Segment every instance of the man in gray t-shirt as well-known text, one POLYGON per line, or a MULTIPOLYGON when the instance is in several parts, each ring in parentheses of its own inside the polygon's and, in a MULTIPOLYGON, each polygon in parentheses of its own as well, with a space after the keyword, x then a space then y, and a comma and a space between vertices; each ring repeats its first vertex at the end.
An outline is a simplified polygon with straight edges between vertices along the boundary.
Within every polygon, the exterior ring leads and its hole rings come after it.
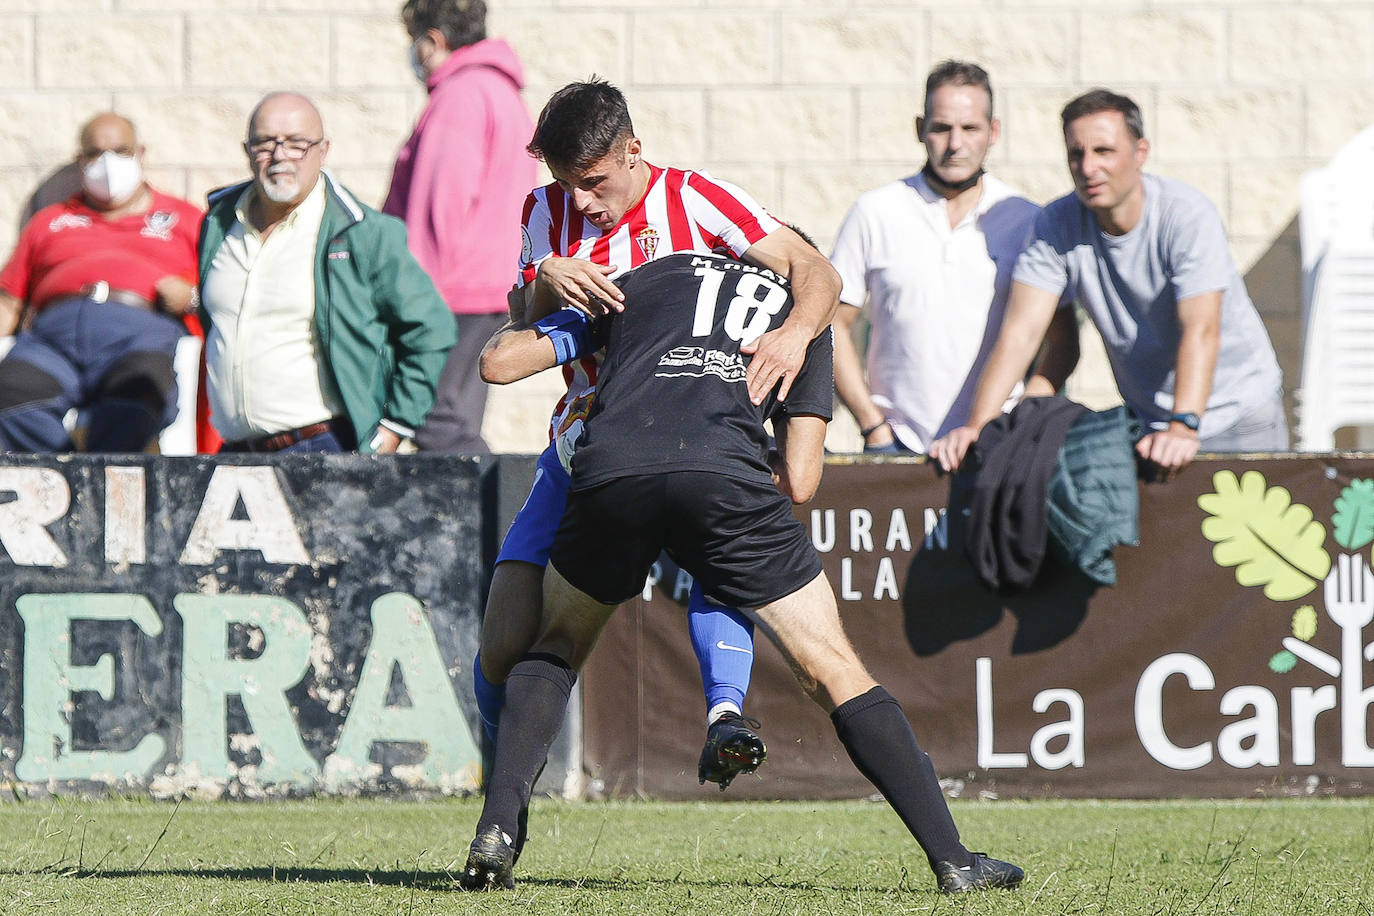
POLYGON ((949 471, 957 467, 984 424, 999 414, 1004 399, 1028 369, 1061 300, 1076 299, 1100 330, 1122 397, 1148 429, 1136 450, 1171 477, 1200 451, 1279 451, 1290 446, 1281 402, 1281 374, 1268 336, 1231 258, 1219 213, 1201 193, 1182 183, 1142 172, 1149 149, 1138 108, 1129 98, 1096 89, 1070 102, 1062 114, 1069 167, 1076 191, 1049 204, 1039 216, 1031 244, 1017 262, 1007 315, 992 355, 981 377, 969 423, 934 443, 929 453, 949 471))

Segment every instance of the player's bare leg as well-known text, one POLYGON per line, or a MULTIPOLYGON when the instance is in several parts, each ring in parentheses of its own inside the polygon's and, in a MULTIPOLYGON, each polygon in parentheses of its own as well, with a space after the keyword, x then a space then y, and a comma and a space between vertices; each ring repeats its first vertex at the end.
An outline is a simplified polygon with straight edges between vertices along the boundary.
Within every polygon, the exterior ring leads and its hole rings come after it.
POLYGON ((899 705, 868 673, 844 634, 831 589, 823 573, 795 592, 755 611, 764 629, 782 651, 806 693, 830 714, 838 737, 858 769, 880 790, 925 852, 942 890, 949 892, 1018 885, 1024 876, 1018 867, 968 851, 961 842, 930 759, 921 749, 899 705))
POLYGON ((510 671, 537 638, 541 622, 544 568, 535 564, 512 560, 498 564, 493 573, 481 630, 481 652, 484 674, 494 684, 503 684, 510 671))
POLYGON ((563 721, 577 671, 589 655, 615 606, 603 605, 571 586, 551 564, 545 574, 543 631, 530 652, 513 666, 506 683, 506 705, 502 715, 502 728, 476 836, 470 847, 468 860, 460 880, 466 890, 488 890, 514 887, 513 868, 520 831, 517 825, 527 809, 534 782, 563 721))

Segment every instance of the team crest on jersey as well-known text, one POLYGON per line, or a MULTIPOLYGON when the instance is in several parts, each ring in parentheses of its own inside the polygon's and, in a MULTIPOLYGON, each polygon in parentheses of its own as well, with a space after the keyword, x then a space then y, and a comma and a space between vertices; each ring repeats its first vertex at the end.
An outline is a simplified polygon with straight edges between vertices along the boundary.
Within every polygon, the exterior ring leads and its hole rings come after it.
POLYGON ((48 225, 49 232, 55 233, 70 228, 85 228, 91 226, 91 218, 84 215, 69 213, 64 213, 52 219, 48 225))
POLYGON ((171 241, 171 230, 178 222, 178 215, 171 211, 157 210, 145 217, 144 225, 140 232, 141 237, 155 238, 165 241, 171 241))
POLYGON ((659 234, 654 228, 646 226, 634 237, 646 259, 650 261, 654 260, 659 241, 659 234))

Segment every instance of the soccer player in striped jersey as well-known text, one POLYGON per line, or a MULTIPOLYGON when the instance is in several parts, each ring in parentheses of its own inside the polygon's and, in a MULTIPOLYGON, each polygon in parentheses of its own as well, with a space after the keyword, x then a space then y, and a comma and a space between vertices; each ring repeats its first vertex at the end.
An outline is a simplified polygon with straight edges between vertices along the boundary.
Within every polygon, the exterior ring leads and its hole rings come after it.
MULTIPOLYGON (((623 94, 611 84, 595 79, 568 85, 554 94, 543 109, 528 151, 546 162, 555 181, 532 192, 524 207, 521 260, 515 309, 529 323, 568 305, 595 315, 622 308, 623 296, 612 280, 632 268, 676 252, 708 253, 719 248, 789 279, 797 303, 786 323, 755 342, 747 389, 757 404, 777 383, 784 399, 813 339, 827 328, 838 300, 839 279, 824 256, 740 189, 697 171, 661 168, 644 161, 623 94)), ((558 461, 557 443, 573 441, 592 401, 600 355, 579 359, 563 367, 568 390, 555 409, 550 428, 551 445, 541 457, 535 483, 497 558, 473 677, 484 724, 494 738, 507 674, 538 636, 544 568, 567 493, 566 461, 558 461)), ((763 758, 765 746, 741 714, 752 662, 752 626, 737 612, 707 603, 697 588, 689 604, 689 627, 702 671, 708 710, 708 738, 699 762, 699 779, 726 785, 740 772, 751 772, 763 758)))

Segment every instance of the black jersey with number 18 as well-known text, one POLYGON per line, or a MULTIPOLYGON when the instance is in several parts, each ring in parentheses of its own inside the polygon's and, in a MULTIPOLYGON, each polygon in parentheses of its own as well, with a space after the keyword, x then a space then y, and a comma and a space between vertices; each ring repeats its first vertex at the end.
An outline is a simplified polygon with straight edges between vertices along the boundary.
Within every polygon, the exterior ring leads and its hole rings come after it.
POLYGON ((829 329, 814 340, 784 404, 776 399, 776 387, 759 407, 750 402, 745 379, 750 357, 740 352, 741 345, 781 326, 794 304, 786 280, 771 271, 723 256, 678 253, 647 263, 619 279, 627 307, 611 320, 596 399, 573 462, 573 489, 585 489, 619 477, 687 470, 707 471, 744 479, 770 480, 764 420, 790 414, 831 418, 833 399, 832 340, 829 329))

